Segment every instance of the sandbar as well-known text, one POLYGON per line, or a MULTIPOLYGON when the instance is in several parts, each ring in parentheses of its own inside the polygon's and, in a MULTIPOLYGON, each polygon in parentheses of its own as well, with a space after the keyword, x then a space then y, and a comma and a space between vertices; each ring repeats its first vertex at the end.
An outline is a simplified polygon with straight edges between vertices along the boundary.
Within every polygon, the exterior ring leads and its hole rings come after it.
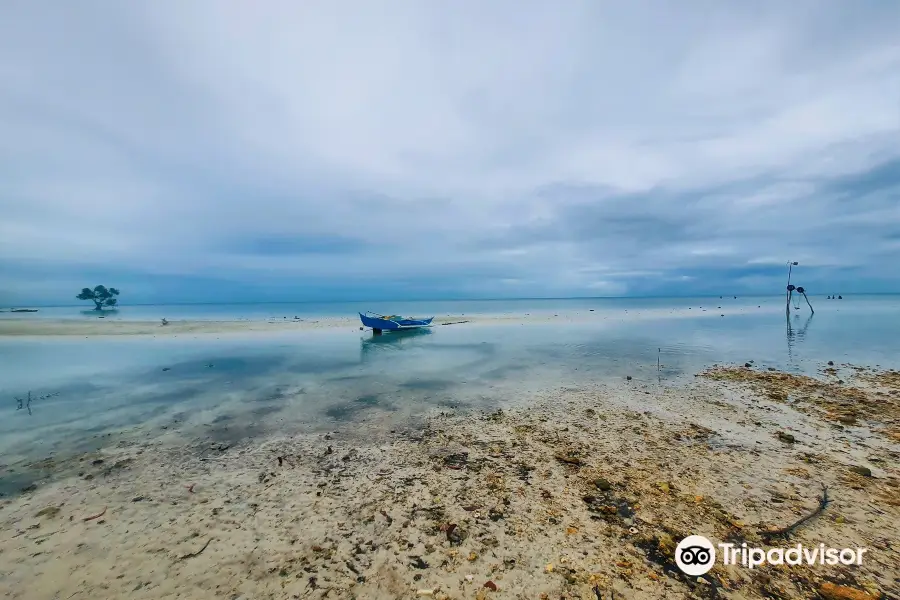
MULTIPOLYGON (((356 329, 360 327, 359 318, 353 317, 283 318, 232 320, 169 320, 167 325, 162 325, 161 321, 131 320, 112 318, 59 319, 34 317, 10 317, 0 319, 0 337, 27 336, 159 336, 280 332, 345 328, 356 329)), ((555 323, 596 323, 647 320, 665 318, 716 318, 773 310, 770 308, 727 307, 691 310, 683 308, 673 309, 609 310, 595 311, 583 310, 563 312, 507 313, 477 315, 448 315, 434 317, 434 327, 466 324, 555 323)))

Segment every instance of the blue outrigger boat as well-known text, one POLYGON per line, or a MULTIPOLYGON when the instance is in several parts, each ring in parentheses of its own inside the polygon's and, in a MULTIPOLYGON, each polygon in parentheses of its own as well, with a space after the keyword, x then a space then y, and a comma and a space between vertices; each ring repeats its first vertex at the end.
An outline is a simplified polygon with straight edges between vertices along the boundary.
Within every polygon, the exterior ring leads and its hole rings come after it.
POLYGON ((363 325, 372 329, 374 334, 379 334, 385 330, 398 330, 413 329, 431 326, 434 317, 430 317, 425 319, 417 319, 392 315, 386 316, 369 312, 365 313, 358 313, 363 325))

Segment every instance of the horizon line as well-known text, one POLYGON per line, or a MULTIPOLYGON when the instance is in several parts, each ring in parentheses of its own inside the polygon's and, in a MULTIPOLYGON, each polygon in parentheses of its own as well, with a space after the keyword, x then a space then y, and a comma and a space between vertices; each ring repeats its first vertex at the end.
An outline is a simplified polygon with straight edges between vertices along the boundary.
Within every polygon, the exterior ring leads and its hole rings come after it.
MULTIPOLYGON (((564 296, 457 298, 424 298, 368 300, 287 300, 265 301, 242 301, 192 302, 188 301, 170 302, 149 302, 120 304, 106 309, 113 309, 121 307, 156 306, 176 306, 255 305, 304 304, 332 304, 406 302, 491 302, 541 300, 611 300, 634 299, 675 299, 708 298, 762 298, 781 297, 781 293, 769 294, 717 294, 681 295, 636 295, 614 296, 564 296)), ((50 308, 89 307, 89 304, 49 304, 34 303, 26 304, 6 305, 10 309, 33 307, 50 308)), ((855 296, 881 296, 900 295, 900 292, 864 292, 851 294, 855 296)), ((829 296, 833 294, 816 294, 811 297, 829 296)))

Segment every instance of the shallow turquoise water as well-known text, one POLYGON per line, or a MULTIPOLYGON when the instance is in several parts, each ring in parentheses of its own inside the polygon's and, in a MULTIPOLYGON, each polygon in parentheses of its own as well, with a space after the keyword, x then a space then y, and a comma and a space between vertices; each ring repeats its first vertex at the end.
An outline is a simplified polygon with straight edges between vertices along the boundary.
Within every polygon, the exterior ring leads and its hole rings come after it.
MULTIPOLYGON (((157 320, 163 318, 171 320, 252 320, 330 317, 338 316, 353 317, 359 312, 372 311, 384 314, 401 314, 413 316, 523 314, 543 314, 561 311, 594 310, 615 313, 622 310, 700 308, 730 307, 783 306, 785 297, 778 295, 764 297, 734 296, 693 298, 601 298, 427 301, 308 303, 131 305, 124 305, 116 311, 103 311, 104 318, 116 320, 157 320)), ((0 318, 67 319, 93 319, 100 315, 87 304, 77 305, 40 307, 37 313, 22 313, 0 312, 0 318)), ((848 308, 852 305, 895 305, 900 301, 900 297, 887 295, 851 296, 839 301, 826 300, 824 296, 810 296, 815 307, 833 303, 848 308)))
MULTIPOLYGON (((472 323, 376 337, 347 328, 250 335, 206 335, 188 339, 135 337, 126 339, 0 338, 0 452, 5 462, 100 444, 105 434, 129 430, 131 435, 177 434, 229 441, 274 430, 333 429, 348 425, 404 419, 435 407, 488 408, 538 392, 610 379, 677 384, 712 363, 741 363, 752 359, 758 365, 811 373, 828 361, 900 368, 900 301, 890 296, 840 301, 814 300, 816 315, 801 310, 786 320, 781 299, 730 300, 742 310, 720 318, 715 310, 725 299, 693 300, 696 313, 678 317, 665 309, 686 306, 681 302, 647 301, 642 308, 656 308, 653 318, 634 319, 635 305, 599 305, 593 300, 519 302, 514 308, 523 314, 558 311, 560 318, 536 322, 472 323), (591 321, 567 319, 576 313, 583 316, 595 306, 591 321), (19 410, 16 398, 26 399, 30 389, 33 402, 19 410)), ((515 312, 504 305, 496 313, 515 312)))

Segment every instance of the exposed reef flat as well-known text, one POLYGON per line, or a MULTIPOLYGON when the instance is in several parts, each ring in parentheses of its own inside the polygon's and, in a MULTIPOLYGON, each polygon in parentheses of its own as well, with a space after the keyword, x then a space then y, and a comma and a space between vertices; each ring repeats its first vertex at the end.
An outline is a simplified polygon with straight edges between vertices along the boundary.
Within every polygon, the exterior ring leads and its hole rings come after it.
POLYGON ((158 441, 123 443, 80 458, 81 474, 47 481, 0 503, 0 580, 10 598, 423 598, 805 598, 871 599, 900 596, 900 444, 896 438, 898 373, 839 366, 819 379, 742 367, 713 367, 686 386, 668 387, 633 381, 554 391, 527 406, 486 413, 433 413, 421 424, 392 429, 366 426, 325 434, 265 436, 228 446, 204 439, 176 446, 158 441), (862 565, 767 567, 753 569, 719 564, 701 578, 684 576, 673 563, 675 543, 688 534, 764 547, 819 546, 869 548, 862 565), (780 540, 770 536, 817 510, 824 485, 831 503, 780 540))

